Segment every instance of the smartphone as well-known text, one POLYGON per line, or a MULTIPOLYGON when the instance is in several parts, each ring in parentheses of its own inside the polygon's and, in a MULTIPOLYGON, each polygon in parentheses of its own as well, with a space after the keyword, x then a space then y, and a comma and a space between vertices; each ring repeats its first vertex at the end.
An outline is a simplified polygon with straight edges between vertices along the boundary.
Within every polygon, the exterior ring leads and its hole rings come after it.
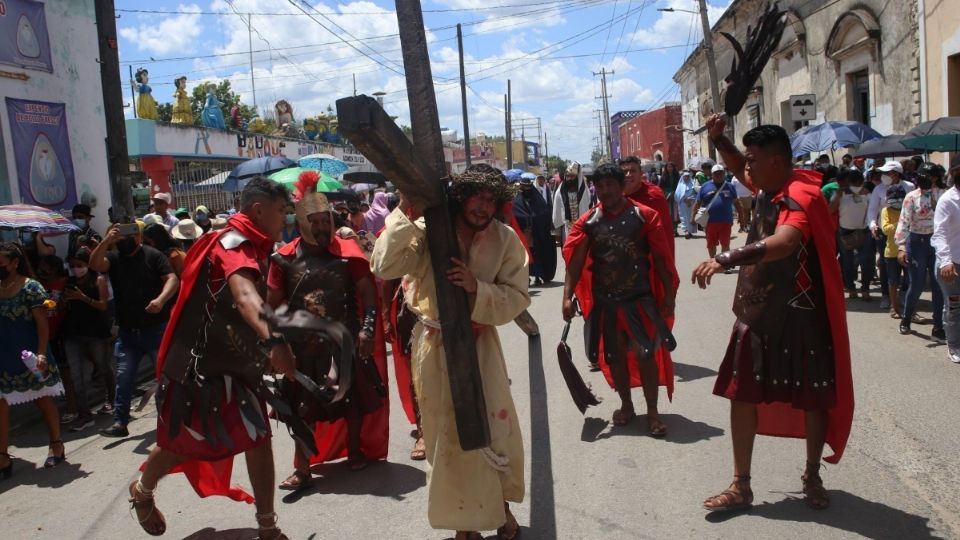
POLYGON ((118 234, 122 236, 134 236, 139 234, 140 229, 138 223, 129 223, 127 224, 118 224, 117 226, 118 234))

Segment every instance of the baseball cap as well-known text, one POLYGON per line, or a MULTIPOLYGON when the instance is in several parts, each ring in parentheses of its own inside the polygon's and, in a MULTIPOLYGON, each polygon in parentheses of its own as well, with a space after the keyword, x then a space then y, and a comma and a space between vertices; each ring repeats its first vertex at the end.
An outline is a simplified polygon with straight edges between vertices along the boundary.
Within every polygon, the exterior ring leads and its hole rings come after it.
POLYGON ((890 160, 892 161, 888 161, 883 165, 877 169, 881 172, 896 172, 901 175, 903 174, 903 170, 902 166, 899 162, 890 160))
POLYGON ((898 183, 889 187, 886 193, 886 205, 898 208, 904 199, 906 194, 906 191, 902 184, 898 183))
POLYGON ((714 164, 711 170, 711 173, 721 172, 725 172, 725 168, 724 166, 719 164, 714 164))
POLYGON ((169 204, 172 202, 172 196, 168 193, 160 192, 155 194, 150 198, 153 200, 158 200, 163 201, 169 204))
POLYGON ((86 204, 76 204, 72 209, 72 215, 75 216, 79 214, 86 215, 90 217, 96 217, 91 214, 91 207, 86 204))

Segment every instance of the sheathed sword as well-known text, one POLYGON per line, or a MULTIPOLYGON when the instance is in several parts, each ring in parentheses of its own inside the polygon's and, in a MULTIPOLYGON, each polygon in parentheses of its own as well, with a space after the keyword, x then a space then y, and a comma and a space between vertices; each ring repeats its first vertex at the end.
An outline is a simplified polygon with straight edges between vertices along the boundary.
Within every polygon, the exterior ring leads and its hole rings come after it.
POLYGON ((568 337, 572 321, 566 321, 557 350, 559 367, 562 375, 575 404, 583 415, 587 408, 590 406, 600 405, 600 401, 583 379, 573 362, 571 349, 566 342, 568 337))

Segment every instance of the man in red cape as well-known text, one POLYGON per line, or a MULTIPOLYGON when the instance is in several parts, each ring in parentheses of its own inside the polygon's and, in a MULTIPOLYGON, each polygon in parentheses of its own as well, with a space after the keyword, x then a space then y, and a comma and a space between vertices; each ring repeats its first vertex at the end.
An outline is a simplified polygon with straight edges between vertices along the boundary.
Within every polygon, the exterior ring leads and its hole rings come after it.
MULTIPOLYGON (((354 241, 342 239, 335 233, 333 210, 325 194, 315 191, 319 176, 312 170, 300 174, 294 193, 296 218, 301 236, 280 249, 271 259, 267 283, 267 302, 273 309, 285 303, 292 309, 305 310, 314 315, 343 323, 357 345, 354 357, 352 382, 344 403, 308 405, 305 420, 315 422, 314 439, 318 452, 310 457, 298 444, 294 460, 295 472, 280 484, 280 489, 301 489, 312 481, 310 465, 347 457, 351 471, 365 468, 368 459, 385 460, 388 448, 389 414, 385 392, 387 378, 383 326, 378 313, 377 290, 364 253, 354 241)), ((327 341, 311 339, 291 341, 299 370, 313 377, 317 383, 340 384, 336 352, 327 341)), ((281 394, 290 394, 293 403, 303 402, 307 397, 297 384, 285 382, 281 394)))
POLYGON ((766 125, 755 128, 743 135, 744 155, 724 136, 725 120, 717 114, 707 120, 709 135, 730 170, 757 193, 757 205, 746 245, 719 255, 697 266, 692 279, 705 289, 714 273, 740 266, 733 310, 738 317, 713 392, 731 400, 731 431, 734 453, 734 481, 728 489, 704 501, 704 507, 712 512, 748 508, 754 499, 749 480, 753 446, 756 433, 783 437, 806 438, 806 468, 801 480, 806 504, 815 510, 829 507, 829 497, 819 473, 824 444, 829 444, 834 453, 825 461, 836 464, 842 456, 851 429, 854 401, 843 287, 836 255, 835 225, 821 192, 819 172, 793 170, 790 140, 783 127, 766 125))
POLYGON ((573 226, 562 251, 567 267, 564 292, 563 315, 568 322, 574 315, 574 289, 585 318, 585 338, 588 357, 601 365, 609 384, 619 393, 622 404, 613 417, 614 425, 626 425, 636 416, 631 396, 631 386, 643 386, 647 407, 647 422, 651 436, 666 436, 666 426, 660 419, 657 407, 659 385, 667 386, 669 397, 673 394, 673 370, 668 356, 655 354, 659 348, 675 348, 675 343, 666 322, 673 314, 677 278, 672 253, 663 233, 660 217, 656 211, 624 196, 624 173, 617 165, 609 164, 598 167, 594 174, 594 183, 600 202, 597 208, 582 215, 573 226))
POLYGON ((158 354, 157 375, 159 381, 157 443, 141 468, 141 478, 129 485, 130 500, 141 525, 148 534, 158 536, 167 530, 164 518, 155 505, 153 491, 161 478, 171 472, 184 472, 199 496, 221 495, 256 504, 259 538, 273 540, 287 538, 276 526, 277 517, 274 511, 274 470, 269 425, 266 419, 262 374, 270 363, 277 372, 288 373, 295 367, 287 346, 276 336, 272 336, 262 316, 263 300, 257 288, 265 274, 265 263, 284 225, 289 194, 283 186, 261 177, 250 180, 240 196, 241 212, 231 218, 225 229, 203 236, 190 250, 181 279, 181 288, 158 354), (255 499, 243 490, 230 484, 233 456, 244 452, 255 499), (225 364, 253 376, 231 376, 225 371, 214 371, 225 364))

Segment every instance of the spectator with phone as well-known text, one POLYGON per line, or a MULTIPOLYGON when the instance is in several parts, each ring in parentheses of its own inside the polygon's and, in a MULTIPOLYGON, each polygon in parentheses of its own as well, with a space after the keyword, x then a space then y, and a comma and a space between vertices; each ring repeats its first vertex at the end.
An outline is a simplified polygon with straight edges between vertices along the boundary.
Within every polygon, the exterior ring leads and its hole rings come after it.
POLYGON ((141 358, 146 355, 155 363, 160 344, 170 313, 170 301, 178 290, 179 282, 166 256, 158 250, 143 244, 141 223, 113 225, 109 228, 103 241, 91 254, 89 267, 96 272, 108 274, 114 295, 116 308, 116 323, 119 329, 114 353, 117 365, 117 382, 113 425, 100 432, 109 437, 127 437, 132 395, 141 358), (117 251, 109 249, 115 246, 117 251))
POLYGON ((110 353, 111 326, 107 312, 108 296, 107 277, 89 269, 90 250, 81 247, 68 261, 72 275, 67 281, 62 304, 65 313, 60 332, 77 398, 78 417, 70 426, 70 430, 76 432, 82 431, 94 425, 93 416, 89 408, 90 368, 94 367, 102 377, 106 392, 107 403, 114 403, 116 381, 110 353))

